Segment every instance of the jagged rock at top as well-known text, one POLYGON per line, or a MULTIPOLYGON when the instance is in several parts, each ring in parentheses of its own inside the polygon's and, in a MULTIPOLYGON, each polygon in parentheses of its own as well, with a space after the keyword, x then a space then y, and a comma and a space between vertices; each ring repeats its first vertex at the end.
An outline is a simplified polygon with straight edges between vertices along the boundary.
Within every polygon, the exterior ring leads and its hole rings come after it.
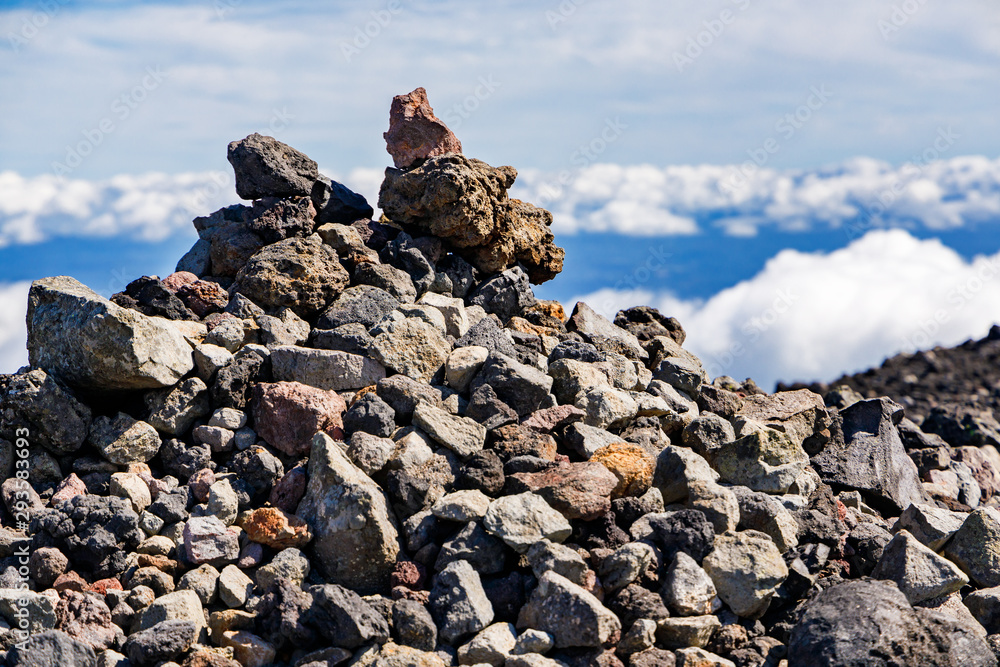
POLYGON ((419 86, 409 94, 395 96, 392 101, 390 112, 390 128, 384 135, 387 145, 387 151, 393 158, 395 168, 406 168, 425 158, 452 153, 461 155, 462 149, 461 143, 451 130, 439 119, 435 116, 429 103, 425 89, 419 86))
POLYGON ((459 255, 486 274, 498 273, 520 262, 533 283, 545 282, 561 272, 565 251, 554 245, 554 237, 550 229, 552 217, 548 211, 508 197, 507 191, 515 181, 517 170, 509 166, 496 168, 478 160, 451 154, 432 158, 409 170, 388 168, 379 194, 379 206, 390 220, 420 233, 429 234, 448 241, 459 255))
POLYGON ((903 415, 903 408, 888 398, 859 401, 841 412, 843 437, 828 444, 824 450, 812 459, 812 464, 824 482, 832 485, 857 489, 873 507, 889 507, 901 512, 912 504, 924 502, 917 468, 906 452, 896 427, 903 415))
POLYGON ((161 388, 175 384, 194 367, 191 345, 169 321, 116 305, 72 278, 61 276, 34 281, 29 292, 27 318, 29 359, 32 366, 44 369, 70 386, 90 389, 115 390, 161 388))
POLYGON ((322 311, 343 289, 349 281, 349 275, 340 263, 336 251, 321 241, 317 234, 306 238, 292 237, 264 247, 252 257, 237 274, 231 289, 231 294, 242 294, 255 303, 267 308, 278 309, 287 307, 303 318, 310 318, 322 311))
POLYGON ((271 137, 253 133, 244 139, 229 143, 227 157, 234 169, 237 194, 243 199, 250 200, 269 197, 311 196, 313 185, 319 178, 318 165, 301 152, 271 137))

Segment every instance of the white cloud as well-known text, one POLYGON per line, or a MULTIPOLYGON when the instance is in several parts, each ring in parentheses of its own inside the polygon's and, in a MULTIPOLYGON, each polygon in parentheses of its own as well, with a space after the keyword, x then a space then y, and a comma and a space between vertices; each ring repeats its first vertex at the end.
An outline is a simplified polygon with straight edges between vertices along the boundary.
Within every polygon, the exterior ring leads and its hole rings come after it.
MULTIPOLYGON (((933 231, 1000 222, 1000 160, 973 155, 925 161, 920 157, 897 167, 868 158, 855 158, 836 165, 806 170, 773 170, 741 165, 721 166, 710 165, 653 167, 594 164, 568 176, 531 170, 521 174, 512 193, 519 198, 541 204, 553 210, 556 233, 611 232, 639 236, 660 236, 695 233, 716 227, 733 236, 753 236, 765 227, 789 232, 816 229, 844 229, 853 239, 872 229, 888 227, 920 227, 933 231)), ((931 147, 928 156, 940 153, 931 147)))
POLYGON ((0 283, 0 373, 12 373, 22 366, 27 364, 28 358, 26 348, 26 324, 25 319, 27 307, 27 294, 31 282, 18 282, 16 283, 0 283))
MULTIPOLYGON (((0 172, 0 247, 40 242, 61 237, 119 237, 147 241, 160 241, 178 233, 195 233, 191 224, 194 217, 206 215, 222 207, 240 201, 235 193, 232 174, 224 172, 192 173, 170 175, 155 173, 136 175, 119 175, 104 181, 91 181, 46 175, 27 178, 11 171, 0 172)), ((364 195, 374 206, 382 178, 382 170, 358 168, 351 171, 341 182, 364 195)))
POLYGON ((712 376, 752 377, 769 391, 777 380, 832 380, 846 372, 861 371, 898 352, 929 348, 938 344, 950 346, 985 335, 1000 318, 1000 254, 976 257, 970 263, 936 240, 917 240, 904 230, 871 231, 845 248, 826 254, 810 254, 786 249, 770 260, 759 274, 703 301, 683 301, 668 292, 602 290, 579 298, 610 317, 620 308, 643 304, 654 305, 665 314, 678 317, 688 333, 686 347, 700 356, 712 376))

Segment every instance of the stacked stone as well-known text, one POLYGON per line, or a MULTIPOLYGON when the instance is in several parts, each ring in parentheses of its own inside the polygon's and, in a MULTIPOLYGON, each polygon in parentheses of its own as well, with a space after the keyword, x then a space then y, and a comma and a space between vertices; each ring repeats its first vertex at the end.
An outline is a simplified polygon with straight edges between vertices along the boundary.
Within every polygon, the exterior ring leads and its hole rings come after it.
POLYGON ((563 264, 545 211, 506 196, 517 172, 467 158, 418 90, 394 100, 387 142, 394 162, 381 189, 379 222, 363 198, 320 174, 309 157, 271 138, 254 134, 229 146, 239 196, 252 201, 194 220, 200 238, 170 277, 142 277, 108 301, 69 277, 49 278, 32 284, 28 316, 30 367, 0 379, 0 466, 3 507, 0 555, 0 646, 9 665, 309 666, 561 666, 996 665, 1000 623, 1000 514, 981 491, 997 472, 986 459, 960 481, 964 500, 944 501, 921 483, 910 445, 924 435, 893 401, 796 390, 768 395, 751 382, 708 377, 678 322, 647 307, 629 308, 610 321, 580 302, 568 318, 558 303, 536 300, 529 285, 555 277, 563 264), (15 475, 15 452, 28 442, 28 485, 15 475), (27 641, 18 632, 21 608, 29 609, 27 641), (27 590, 20 590, 22 553, 27 556, 27 590))

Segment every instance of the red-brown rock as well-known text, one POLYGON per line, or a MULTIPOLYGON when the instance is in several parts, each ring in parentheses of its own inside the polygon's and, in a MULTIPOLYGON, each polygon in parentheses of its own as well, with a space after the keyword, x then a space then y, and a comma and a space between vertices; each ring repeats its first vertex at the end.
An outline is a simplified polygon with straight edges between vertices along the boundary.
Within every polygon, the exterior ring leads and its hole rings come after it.
POLYGON ((561 405, 536 411, 523 422, 524 426, 548 433, 582 420, 586 415, 585 411, 573 405, 561 405))
POLYGON ((194 282, 185 284, 177 290, 177 294, 189 309, 200 317, 216 312, 220 312, 228 305, 229 297, 228 292, 217 283, 209 281, 198 280, 194 282))
POLYGON ((610 511, 610 496, 619 484, 619 479, 602 464, 589 462, 567 464, 536 473, 516 473, 506 478, 510 493, 534 492, 541 496, 553 507, 569 519, 595 520, 610 511))
POLYGON ((429 103, 425 89, 421 87, 406 95, 399 95, 393 98, 390 111, 390 128, 384 135, 387 145, 387 151, 393 158, 395 168, 405 168, 419 160, 438 155, 462 152, 461 142, 443 122, 435 116, 429 103))
POLYGON ((50 505, 54 507, 60 502, 67 500, 79 495, 87 495, 87 489, 85 483, 74 473, 70 473, 70 475, 59 484, 50 501, 50 505))
POLYGON ((165 288, 175 293, 183 286, 199 281, 199 277, 193 273, 185 271, 179 271, 171 274, 165 278, 162 282, 165 288))
POLYGON ((323 431, 335 439, 342 440, 344 436, 342 416, 346 408, 345 402, 336 392, 323 390, 295 382, 279 382, 275 383, 260 383, 253 389, 253 410, 256 430, 259 436, 274 447, 289 455, 300 455, 310 452, 312 440, 317 432, 323 431))
POLYGON ((305 492, 308 479, 304 465, 300 464, 289 470, 274 486, 270 494, 269 501, 272 506, 283 510, 292 513, 298 505, 305 492))
POLYGON ((250 540, 278 550, 292 547, 302 548, 312 539, 312 535, 307 524, 301 519, 294 515, 273 507, 264 507, 252 510, 244 521, 242 526, 250 540))

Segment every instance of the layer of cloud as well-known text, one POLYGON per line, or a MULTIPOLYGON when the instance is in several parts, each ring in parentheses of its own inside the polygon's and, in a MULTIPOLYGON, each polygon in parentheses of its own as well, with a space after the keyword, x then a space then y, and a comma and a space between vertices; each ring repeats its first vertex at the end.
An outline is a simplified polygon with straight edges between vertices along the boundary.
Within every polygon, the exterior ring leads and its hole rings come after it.
MULTIPOLYGON (((36 243, 58 238, 86 237, 97 238, 120 237, 145 241, 160 241, 179 233, 193 233, 192 219, 238 201, 231 173, 221 172, 167 174, 120 175, 104 181, 94 181, 49 175, 27 178, 11 171, 0 172, 0 246, 36 243)), ((356 169, 341 180, 346 184, 375 202, 382 175, 380 170, 356 169)))
POLYGON ((880 364, 883 359, 898 352, 952 345, 987 334, 991 325, 1000 321, 1000 254, 976 257, 970 263, 936 240, 918 240, 903 230, 874 230, 844 248, 827 254, 810 254, 786 249, 770 260, 759 274, 703 301, 684 301, 667 292, 602 290, 579 298, 610 317, 623 307, 646 304, 679 318, 688 334, 685 346, 701 357, 712 376, 752 377, 769 391, 777 380, 832 380, 846 372, 858 371, 880 364))
POLYGON ((899 227, 938 231, 979 224, 1000 224, 1000 160, 977 156, 964 156, 941 159, 931 140, 928 149, 898 167, 868 158, 856 158, 838 165, 806 170, 778 170, 758 167, 755 163, 725 166, 628 166, 597 164, 562 174, 528 170, 521 174, 512 193, 525 200, 539 203, 553 210, 556 233, 607 232, 645 236, 690 234, 717 229, 734 236, 753 236, 763 229, 799 231, 842 228, 854 239, 876 228, 899 227))
POLYGON ((15 283, 0 283, 0 373, 10 373, 27 364, 28 358, 26 348, 26 326, 25 319, 27 307, 27 294, 31 282, 17 282, 15 283))

